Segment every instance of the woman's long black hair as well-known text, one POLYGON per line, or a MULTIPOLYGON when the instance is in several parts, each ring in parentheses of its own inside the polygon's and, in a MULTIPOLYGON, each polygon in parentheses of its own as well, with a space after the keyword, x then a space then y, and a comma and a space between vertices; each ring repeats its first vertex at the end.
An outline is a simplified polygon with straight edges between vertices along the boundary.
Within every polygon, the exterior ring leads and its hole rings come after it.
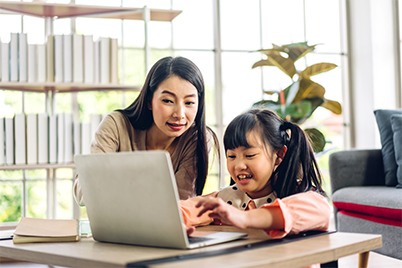
POLYGON ((313 190, 325 195, 321 185, 322 181, 321 177, 311 144, 305 133, 298 125, 282 120, 275 112, 264 109, 252 109, 236 117, 228 126, 224 135, 224 143, 225 151, 242 146, 249 148, 250 146, 247 140, 247 134, 253 131, 260 136, 266 149, 276 151, 281 149, 286 145, 287 151, 282 161, 270 178, 271 184, 278 197, 282 198, 297 193, 313 190))
POLYGON ((203 77, 199 69, 193 62, 186 58, 182 57, 165 57, 155 63, 147 75, 146 80, 137 99, 130 105, 126 108, 122 110, 117 110, 127 116, 133 127, 137 129, 145 130, 150 128, 154 122, 152 112, 148 107, 152 100, 154 93, 157 89, 160 83, 173 75, 176 75, 188 81, 195 86, 198 92, 198 98, 199 100, 198 109, 195 120, 195 125, 197 133, 197 165, 196 163, 197 177, 195 183, 196 194, 201 195, 204 187, 208 170, 208 154, 206 136, 207 127, 205 121, 205 93, 203 77))

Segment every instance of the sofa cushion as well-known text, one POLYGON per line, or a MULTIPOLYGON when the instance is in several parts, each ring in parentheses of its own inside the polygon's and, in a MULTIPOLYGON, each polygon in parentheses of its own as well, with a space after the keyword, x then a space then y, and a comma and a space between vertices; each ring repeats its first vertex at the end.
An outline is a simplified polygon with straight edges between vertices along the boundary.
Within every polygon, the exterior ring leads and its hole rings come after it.
POLYGON ((391 122, 393 133, 393 141, 394 145, 395 157, 397 165, 397 170, 396 174, 398 183, 397 188, 402 188, 402 115, 392 115, 391 118, 391 122))
POLYGON ((383 158, 384 169, 385 175, 385 185, 390 186, 395 186, 398 184, 396 175, 397 165, 395 157, 394 145, 393 140, 393 133, 391 123, 391 116, 395 114, 402 115, 402 109, 390 110, 380 109, 374 111, 380 135, 381 145, 381 150, 383 158))
POLYGON ((396 220, 402 222, 402 191, 393 187, 379 186, 365 186, 363 187, 348 187, 340 189, 334 192, 332 196, 332 200, 335 208, 346 211, 359 213, 372 216, 381 217, 385 219, 396 220))

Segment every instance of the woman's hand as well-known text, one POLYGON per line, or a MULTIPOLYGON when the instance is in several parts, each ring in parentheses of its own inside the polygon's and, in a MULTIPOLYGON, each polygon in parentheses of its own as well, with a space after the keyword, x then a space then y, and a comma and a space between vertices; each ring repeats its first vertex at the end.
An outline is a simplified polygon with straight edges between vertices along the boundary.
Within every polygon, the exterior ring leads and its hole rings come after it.
POLYGON ((244 229, 248 227, 248 220, 247 213, 236 208, 224 202, 221 198, 215 197, 206 197, 201 200, 196 204, 196 208, 202 207, 197 216, 199 217, 205 213, 209 212, 208 216, 215 219, 220 221, 234 226, 241 229, 244 229))

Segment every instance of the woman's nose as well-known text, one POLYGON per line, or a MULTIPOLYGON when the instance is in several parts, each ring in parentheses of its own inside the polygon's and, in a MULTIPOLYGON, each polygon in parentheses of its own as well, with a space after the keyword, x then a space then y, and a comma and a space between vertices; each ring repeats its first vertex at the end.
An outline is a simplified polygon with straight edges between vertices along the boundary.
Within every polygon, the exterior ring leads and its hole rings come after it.
POLYGON ((175 117, 181 119, 185 117, 184 108, 182 105, 176 105, 173 115, 175 117))

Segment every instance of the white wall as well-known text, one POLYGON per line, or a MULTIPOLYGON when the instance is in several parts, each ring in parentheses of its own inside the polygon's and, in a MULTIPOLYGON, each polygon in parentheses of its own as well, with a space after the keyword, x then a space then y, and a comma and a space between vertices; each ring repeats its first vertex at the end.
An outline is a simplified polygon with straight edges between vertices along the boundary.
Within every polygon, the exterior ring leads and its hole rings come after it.
POLYGON ((351 147, 356 148, 380 148, 379 135, 373 111, 376 109, 393 109, 400 106, 400 101, 398 98, 400 89, 399 76, 399 38, 395 7, 396 0, 347 0, 348 40, 349 65, 350 75, 350 82, 349 86, 350 90, 349 100, 350 118, 346 119, 345 122, 350 122, 351 140, 351 147))

